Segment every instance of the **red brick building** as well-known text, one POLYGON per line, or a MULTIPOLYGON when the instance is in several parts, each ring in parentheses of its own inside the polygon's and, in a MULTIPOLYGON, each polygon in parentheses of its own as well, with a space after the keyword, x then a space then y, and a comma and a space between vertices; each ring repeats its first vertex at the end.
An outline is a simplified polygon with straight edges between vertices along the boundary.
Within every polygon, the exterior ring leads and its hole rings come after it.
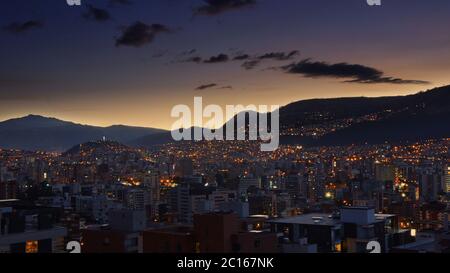
POLYGON ((243 226, 237 214, 231 213, 210 213, 204 214, 194 215, 194 227, 176 227, 144 231, 143 234, 143 249, 144 253, 234 253, 273 253, 277 252, 277 239, 276 234, 267 232, 257 231, 249 231, 242 228, 243 226))
POLYGON ((192 253, 196 252, 195 239, 193 232, 191 227, 179 226, 174 226, 176 227, 171 227, 149 231, 143 231, 143 253, 192 253))
POLYGON ((112 230, 107 230, 99 228, 90 228, 82 230, 82 238, 81 249, 82 253, 138 253, 139 237, 139 232, 132 232, 112 230))

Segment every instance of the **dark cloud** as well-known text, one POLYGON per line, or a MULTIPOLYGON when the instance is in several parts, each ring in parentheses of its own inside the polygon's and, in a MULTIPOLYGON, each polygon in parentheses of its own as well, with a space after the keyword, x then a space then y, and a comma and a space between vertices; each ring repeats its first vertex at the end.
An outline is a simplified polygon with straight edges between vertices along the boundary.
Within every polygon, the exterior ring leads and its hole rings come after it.
POLYGON ((180 52, 177 56, 177 60, 173 61, 176 63, 200 63, 202 62, 202 58, 198 56, 193 56, 197 51, 197 49, 190 49, 192 50, 187 50, 180 52))
POLYGON ((232 59, 235 60, 240 61, 249 59, 250 57, 250 55, 246 54, 242 54, 237 56, 236 56, 232 59))
POLYGON ((163 33, 168 33, 172 31, 166 26, 160 24, 156 24, 148 25, 137 20, 137 22, 129 26, 124 29, 122 34, 116 41, 116 46, 122 46, 141 47, 152 42, 156 35, 163 33))
POLYGON ((209 89, 215 87, 219 86, 218 85, 214 83, 210 83, 212 84, 208 84, 202 85, 196 88, 195 90, 202 90, 209 89))
POLYGON ((192 57, 181 61, 182 63, 186 63, 190 62, 195 63, 200 63, 202 62, 202 58, 197 56, 196 57, 192 57))
MULTIPOLYGON (((222 54, 224 53, 213 56, 212 56, 207 59, 203 59, 202 57, 196 56, 181 60, 181 61, 178 62, 184 63, 189 62, 196 63, 200 64, 199 63, 211 64, 222 63, 226 62, 230 60, 230 57, 226 54, 222 54)), ((190 53, 184 55, 189 55, 194 53, 197 51, 193 51, 190 53)))
POLYGON ((233 86, 229 85, 225 86, 219 86, 219 85, 215 83, 210 83, 212 84, 208 84, 202 85, 196 88, 195 90, 203 90, 210 89, 216 87, 215 89, 222 90, 229 89, 233 89, 233 86))
POLYGON ((34 20, 28 20, 30 21, 22 22, 14 22, 2 28, 5 30, 12 33, 22 33, 36 28, 40 28, 43 27, 44 23, 40 21, 34 20))
POLYGON ((255 57, 251 57, 248 55, 242 55, 244 58, 241 60, 248 60, 242 64, 242 67, 248 70, 254 69, 256 67, 263 61, 269 60, 282 61, 292 60, 292 59, 300 54, 301 53, 297 50, 292 50, 294 51, 286 52, 272 52, 259 55, 255 57))
POLYGON ((339 63, 335 64, 329 64, 325 62, 316 62, 306 59, 300 62, 281 67, 286 73, 295 74, 300 74, 306 77, 317 78, 326 77, 348 79, 343 82, 354 83, 376 84, 378 83, 401 84, 426 84, 430 82, 418 80, 408 80, 390 77, 385 76, 383 72, 374 68, 358 64, 339 63))
POLYGON ((193 54, 197 52, 197 51, 196 49, 192 49, 190 50, 184 51, 179 54, 181 56, 188 56, 193 54))
POLYGON ((92 20, 100 22, 107 21, 111 19, 111 17, 108 11, 103 9, 97 8, 91 5, 87 5, 87 9, 88 8, 87 12, 83 14, 83 17, 89 20, 92 20))
MULTIPOLYGON (((260 55, 250 55, 243 52, 236 52, 230 56, 227 54, 223 53, 204 59, 200 57, 193 57, 183 60, 179 62, 185 62, 204 63, 209 64, 224 63, 230 61, 245 61, 242 65, 245 69, 250 70, 254 68, 259 65, 262 61, 271 60, 282 61, 291 60, 298 55, 300 51, 295 50, 288 52, 273 52, 267 53, 260 55)), ((192 50, 190 51, 186 51, 181 54, 182 56, 196 53, 196 50, 192 50)))
POLYGON ((229 56, 226 54, 218 54, 220 55, 210 57, 210 58, 204 61, 204 63, 211 63, 209 64, 216 63, 220 63, 227 62, 229 60, 229 56))
POLYGON ((197 49, 193 48, 195 49, 186 50, 181 52, 176 56, 179 58, 181 58, 191 56, 195 54, 196 52, 197 54, 197 49))
POLYGON ((246 70, 250 70, 253 69, 260 64, 260 60, 249 60, 251 61, 247 61, 242 64, 242 67, 246 69, 246 70))
POLYGON ((207 15, 215 15, 220 14, 227 11, 240 9, 243 8, 252 6, 256 4, 256 0, 204 0, 204 5, 197 8, 195 11, 196 14, 207 15))
POLYGON ((169 51, 167 50, 164 50, 157 52, 152 55, 153 58, 160 58, 168 54, 169 51))
POLYGON ((300 54, 301 53, 297 50, 292 51, 287 53, 285 52, 273 52, 264 54, 260 56, 258 56, 258 59, 261 60, 271 59, 281 61, 290 60, 294 57, 300 54))

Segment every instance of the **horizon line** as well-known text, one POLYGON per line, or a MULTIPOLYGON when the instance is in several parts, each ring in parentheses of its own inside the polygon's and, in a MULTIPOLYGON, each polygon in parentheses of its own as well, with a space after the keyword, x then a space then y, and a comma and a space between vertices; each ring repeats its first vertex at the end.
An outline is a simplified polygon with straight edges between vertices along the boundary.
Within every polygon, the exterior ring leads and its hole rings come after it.
MULTIPOLYGON (((38 117, 50 119, 55 119, 62 122, 73 123, 77 125, 105 128, 119 126, 130 127, 168 131, 170 132, 173 129, 167 128, 160 128, 151 126, 151 127, 139 125, 123 124, 118 124, 98 125, 85 123, 78 121, 71 120, 67 120, 50 115, 42 114, 29 113, 0 120, 0 123, 6 122, 8 121, 21 119, 33 116, 38 117)), ((379 96, 359 96, 337 97, 314 98, 295 100, 283 105, 278 108, 280 109, 295 103, 311 101, 320 100, 350 99, 359 98, 375 99, 380 98, 403 97, 412 96, 423 93, 429 92, 433 90, 442 88, 446 87, 450 87, 450 84, 446 84, 433 87, 426 90, 419 91, 414 93, 401 95, 379 96)), ((178 128, 181 129, 187 129, 195 127, 194 125, 187 128, 178 128)), ((226 124, 229 120, 222 125, 222 126, 226 124)), ((208 128, 211 129, 218 129, 216 128, 208 128)), ((248 112, 247 110, 242 112, 248 112)))

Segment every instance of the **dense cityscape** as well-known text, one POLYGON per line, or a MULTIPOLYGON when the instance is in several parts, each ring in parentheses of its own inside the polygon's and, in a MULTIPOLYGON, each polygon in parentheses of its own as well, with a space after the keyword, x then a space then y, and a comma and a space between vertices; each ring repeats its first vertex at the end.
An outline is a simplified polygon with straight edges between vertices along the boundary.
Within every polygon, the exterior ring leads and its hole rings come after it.
POLYGON ((314 270, 329 272, 356 270, 385 272, 397 265, 402 272, 425 264, 427 270, 445 263, 445 254, 450 253, 450 35, 450 0, 394 0, 292 0, 65 0, 43 1, 17 0, 0 2, 0 271, 65 270, 101 272, 133 270, 183 272, 284 272, 314 270))
POLYGON ((449 139, 430 140, 416 143, 371 145, 338 147, 309 147, 284 145, 274 152, 261 152, 256 141, 222 141, 174 142, 147 149, 132 148, 113 141, 103 139, 78 145, 63 153, 35 152, 0 149, 0 215, 1 225, 0 252, 65 252, 67 243, 80 241, 81 253, 332 253, 366 253, 369 241, 380 242, 381 252, 448 252, 450 245, 449 225, 448 221, 450 185, 449 139))

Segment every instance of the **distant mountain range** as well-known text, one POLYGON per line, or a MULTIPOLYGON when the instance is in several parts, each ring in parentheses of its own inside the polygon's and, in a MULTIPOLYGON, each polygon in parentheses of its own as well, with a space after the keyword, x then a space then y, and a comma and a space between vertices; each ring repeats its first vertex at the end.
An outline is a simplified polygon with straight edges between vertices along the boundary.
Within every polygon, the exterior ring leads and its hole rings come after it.
MULTIPOLYGON (((280 108, 280 118, 282 133, 281 142, 285 144, 299 144, 308 146, 331 145, 341 145, 406 141, 414 141, 432 138, 439 138, 450 137, 450 85, 412 95, 374 98, 359 97, 355 98, 319 99, 299 101, 280 108), (284 133, 290 129, 303 127, 325 128, 323 133, 316 136, 284 133)), ((147 147, 172 141, 170 131, 148 128, 124 126, 99 127, 78 124, 41 116, 31 115, 29 116, 0 122, 0 147, 30 150, 64 151, 78 144, 105 138, 133 146, 147 147)))
POLYGON ((35 115, 31 115, 24 117, 0 122, 0 148, 14 148, 28 150, 64 151, 75 145, 86 142, 102 139, 103 137, 123 143, 127 143, 138 138, 164 132, 164 130, 136 127, 124 126, 120 125, 107 127, 102 127, 83 125, 51 118, 35 115))
POLYGON ((417 141, 432 138, 443 138, 450 137, 450 85, 411 95, 374 98, 348 98, 325 100, 312 100, 296 102, 281 109, 281 119, 283 125, 290 126, 298 124, 327 124, 344 120, 354 120, 349 126, 315 139, 307 138, 283 138, 284 142, 304 142, 310 145, 338 145, 361 144, 367 143, 376 144, 386 142, 417 141), (308 116, 312 112, 319 112, 324 118, 311 120, 308 116))

